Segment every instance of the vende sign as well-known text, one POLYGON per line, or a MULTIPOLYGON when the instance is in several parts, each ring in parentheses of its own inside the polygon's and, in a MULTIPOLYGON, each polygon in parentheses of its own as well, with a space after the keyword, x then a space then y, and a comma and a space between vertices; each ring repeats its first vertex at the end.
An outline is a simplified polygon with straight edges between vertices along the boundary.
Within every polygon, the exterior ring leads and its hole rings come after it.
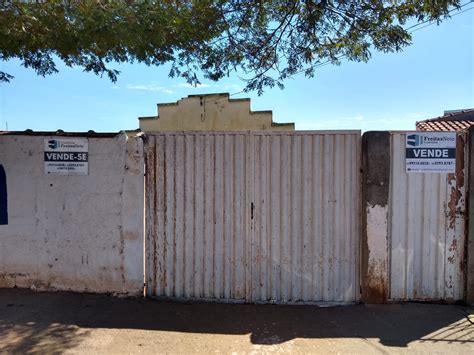
POLYGON ((74 175, 88 175, 88 139, 78 138, 50 138, 48 139, 44 139, 44 158, 45 174, 74 175))
POLYGON ((406 133, 406 173, 455 173, 456 151, 456 132, 431 132, 423 133, 406 133))

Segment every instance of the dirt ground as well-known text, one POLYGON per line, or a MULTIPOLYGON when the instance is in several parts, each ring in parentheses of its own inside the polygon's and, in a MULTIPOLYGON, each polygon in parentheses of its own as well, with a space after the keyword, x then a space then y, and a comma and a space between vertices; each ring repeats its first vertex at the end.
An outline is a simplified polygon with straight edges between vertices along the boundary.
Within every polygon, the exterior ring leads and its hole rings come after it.
POLYGON ((64 292, 52 293, 37 293, 29 290, 9 289, 0 289, 0 353, 109 353, 117 354, 156 353, 230 353, 234 354, 261 353, 398 353, 408 351, 418 353, 474 353, 474 308, 450 305, 415 304, 361 305, 330 307, 221 304, 209 303, 177 303, 140 299, 120 299, 102 295, 78 294, 64 292))

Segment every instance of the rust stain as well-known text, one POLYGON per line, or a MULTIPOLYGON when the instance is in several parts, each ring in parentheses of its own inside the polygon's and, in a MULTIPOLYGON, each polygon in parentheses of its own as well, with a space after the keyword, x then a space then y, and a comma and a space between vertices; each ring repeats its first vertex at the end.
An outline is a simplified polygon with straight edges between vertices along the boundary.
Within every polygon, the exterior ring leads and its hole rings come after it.
POLYGON ((465 166, 464 151, 464 145, 465 136, 463 135, 458 135, 457 137, 456 152, 457 150, 456 159, 456 183, 458 187, 463 187, 464 185, 464 170, 465 166))
POLYGON ((450 274, 449 279, 449 280, 445 282, 445 284, 446 288, 451 289, 453 288, 452 274, 451 276, 450 274))
POLYGON ((450 229, 454 229, 455 225, 457 210, 458 201, 459 201, 462 195, 461 191, 452 185, 448 203, 448 220, 449 220, 448 224, 448 228, 450 229))
POLYGON ((449 252, 453 253, 452 255, 447 258, 447 259, 450 264, 454 264, 456 260, 456 254, 458 249, 458 245, 457 240, 458 239, 454 238, 451 243, 448 250, 449 252))
POLYGON ((456 251, 458 250, 458 246, 457 239, 454 238, 449 248, 450 253, 451 252, 456 251))
POLYGON ((371 261, 368 266, 366 278, 366 286, 364 290, 363 299, 364 303, 386 303, 388 298, 388 281, 386 276, 387 274, 387 266, 385 262, 381 263, 371 261))
POLYGON ((456 168, 454 174, 448 174, 448 184, 450 187, 450 191, 448 203, 448 209, 447 213, 448 221, 448 229, 454 229, 457 215, 461 214, 461 206, 464 201, 463 199, 463 190, 465 182, 464 171, 465 166, 464 155, 464 135, 457 135, 456 152, 456 168))

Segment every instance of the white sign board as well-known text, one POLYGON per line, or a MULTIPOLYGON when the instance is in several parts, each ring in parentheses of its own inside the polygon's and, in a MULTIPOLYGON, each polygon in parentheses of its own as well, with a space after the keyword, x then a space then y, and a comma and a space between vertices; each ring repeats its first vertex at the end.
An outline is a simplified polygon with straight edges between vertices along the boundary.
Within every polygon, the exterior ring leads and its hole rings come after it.
POLYGON ((456 151, 456 132, 432 132, 421 133, 406 133, 406 173, 455 173, 456 151))
POLYGON ((88 175, 88 139, 82 138, 49 138, 44 140, 44 158, 45 174, 74 175, 88 175))

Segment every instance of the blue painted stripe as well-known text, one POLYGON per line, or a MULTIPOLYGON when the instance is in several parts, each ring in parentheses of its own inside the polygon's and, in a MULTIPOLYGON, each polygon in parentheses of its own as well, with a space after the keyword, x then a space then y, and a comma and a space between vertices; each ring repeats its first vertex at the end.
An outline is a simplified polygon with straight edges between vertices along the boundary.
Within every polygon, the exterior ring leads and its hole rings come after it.
POLYGON ((0 165, 0 225, 4 225, 8 224, 8 212, 7 208, 8 206, 7 187, 6 174, 4 169, 2 165, 0 165))

